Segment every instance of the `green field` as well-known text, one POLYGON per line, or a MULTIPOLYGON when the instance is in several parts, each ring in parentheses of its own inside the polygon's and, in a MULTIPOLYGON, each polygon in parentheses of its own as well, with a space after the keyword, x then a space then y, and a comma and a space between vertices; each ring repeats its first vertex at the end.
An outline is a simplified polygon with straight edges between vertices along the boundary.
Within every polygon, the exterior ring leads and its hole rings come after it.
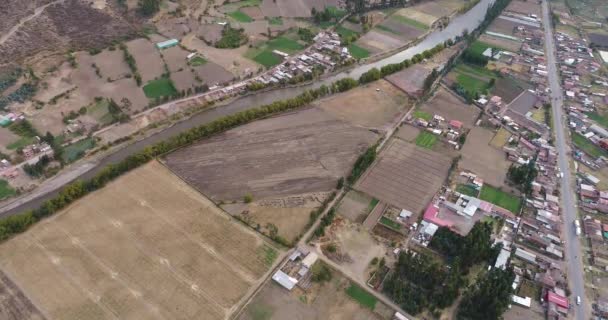
POLYGON ((572 131, 572 140, 576 147, 580 148, 584 152, 592 157, 597 158, 601 156, 608 156, 608 152, 605 150, 594 144, 583 136, 576 132, 572 131))
POLYGON ((279 64, 282 62, 282 58, 275 54, 270 51, 263 51, 257 55, 253 58, 253 60, 262 65, 266 67, 271 67, 279 64))
POLYGON ((189 62, 190 65, 195 67, 198 66, 203 65, 208 62, 207 61, 207 60, 200 56, 194 56, 189 62))
POLYGON ((79 159, 84 155, 85 151, 94 147, 95 147, 95 142, 94 138, 86 138, 68 146, 64 148, 63 152, 61 155, 64 161, 64 162, 68 163, 73 162, 79 159))
POLYGON ((417 110, 415 111, 414 111, 412 116, 417 119, 419 118, 424 120, 429 121, 431 120, 433 116, 429 113, 423 111, 417 110))
POLYGON ((468 74, 482 78, 487 78, 488 80, 496 76, 492 71, 483 67, 469 64, 459 63, 461 64, 456 65, 454 69, 457 72, 461 74, 468 74))
POLYGON ((172 96, 177 92, 170 78, 162 78, 155 80, 149 81, 143 88, 144 93, 148 98, 152 99, 165 96, 172 96))
POLYGON ((87 114, 95 119, 103 125, 107 125, 112 123, 115 120, 109 110, 109 101, 106 99, 102 99, 93 103, 87 107, 87 114))
POLYGON ((296 41, 286 37, 282 36, 268 41, 265 45, 267 50, 278 50, 290 54, 294 53, 305 48, 305 47, 296 41))
POLYGON ((35 142, 35 138, 33 137, 23 137, 18 140, 14 142, 7 145, 7 149, 12 150, 20 149, 32 144, 35 142))
POLYGON ((349 52, 352 56, 353 57, 357 59, 361 59, 369 57, 370 53, 369 51, 361 47, 360 47, 353 43, 351 43, 348 47, 349 52))
POLYGON ((16 190, 15 190, 9 185, 7 181, 0 179, 0 200, 10 197, 16 194, 16 190))
POLYGON ((268 19, 270 25, 283 25, 283 21, 281 17, 272 17, 268 19))
POLYGON ((358 32, 351 30, 340 25, 341 26, 336 27, 335 31, 336 31, 341 38, 349 37, 354 35, 355 36, 359 34, 358 32))
POLYGON ((241 1, 228 3, 226 0, 226 4, 222 6, 222 12, 230 12, 235 11, 243 7, 248 7, 257 6, 261 5, 262 1, 263 0, 245 0, 241 1))
POLYGON ((490 185, 484 184, 481 190, 479 197, 482 200, 495 204, 512 212, 518 214, 520 211, 522 203, 520 198, 516 196, 498 189, 490 185))
POLYGON ((233 11, 226 14, 235 20, 239 22, 243 22, 245 23, 252 22, 255 20, 249 16, 241 11, 239 10, 235 11, 233 11))
POLYGON ((588 112, 586 113, 585 113, 590 119, 594 121, 598 124, 603 127, 608 128, 608 116, 599 114, 600 113, 594 112, 588 112))
POLYGON ((421 131, 416 138, 415 142, 417 146, 418 146, 429 149, 436 143, 438 139, 437 135, 435 135, 429 132, 425 131, 421 131))
POLYGON ((483 53, 486 49, 491 47, 500 50, 507 51, 509 51, 505 49, 482 41, 477 40, 470 45, 469 50, 476 54, 482 55, 483 53))
POLYGON ((458 184, 456 188, 456 191, 462 194, 469 195, 467 196, 477 197, 479 193, 479 191, 472 186, 471 185, 459 184, 458 184))
POLYGON ((425 24, 420 22, 401 15, 394 15, 393 18, 394 19, 401 23, 411 26, 420 30, 428 30, 429 28, 430 27, 425 24))
POLYGON ((402 225, 390 219, 383 216, 380 220, 380 223, 392 229, 397 230, 401 230, 402 225))
POLYGON ((377 300, 375 297, 357 285, 353 283, 346 289, 347 296, 348 295, 356 301, 362 306, 369 309, 374 310, 377 300))
POLYGON ((277 50, 289 54, 295 53, 305 48, 305 47, 298 42, 285 36, 281 36, 274 39, 270 40, 256 48, 253 48, 247 51, 244 56, 266 67, 271 67, 281 63, 283 61, 281 57, 273 53, 272 50, 277 50))
POLYGON ((380 24, 375 27, 376 28, 382 31, 388 32, 393 34, 400 35, 400 33, 386 26, 380 24))

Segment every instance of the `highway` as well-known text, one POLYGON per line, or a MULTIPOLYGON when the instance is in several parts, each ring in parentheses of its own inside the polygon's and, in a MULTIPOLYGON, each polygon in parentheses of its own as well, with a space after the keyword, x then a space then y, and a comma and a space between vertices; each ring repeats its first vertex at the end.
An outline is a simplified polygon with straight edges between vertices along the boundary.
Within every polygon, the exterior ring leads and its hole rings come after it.
POLYGON ((558 165, 563 175, 561 183, 561 197, 563 221, 563 237, 566 242, 565 255, 565 260, 568 270, 568 279, 570 284, 572 309, 574 309, 575 319, 580 320, 589 319, 590 314, 588 308, 590 304, 585 295, 584 270, 582 259, 581 245, 573 227, 574 221, 577 217, 576 202, 569 163, 569 147, 564 127, 563 108, 563 91, 561 87, 558 71, 550 12, 547 0, 543 0, 542 6, 545 35, 549 86, 551 90, 552 110, 555 135, 555 143, 558 153, 558 165), (580 296, 583 302, 579 307, 575 302, 576 296, 580 296))

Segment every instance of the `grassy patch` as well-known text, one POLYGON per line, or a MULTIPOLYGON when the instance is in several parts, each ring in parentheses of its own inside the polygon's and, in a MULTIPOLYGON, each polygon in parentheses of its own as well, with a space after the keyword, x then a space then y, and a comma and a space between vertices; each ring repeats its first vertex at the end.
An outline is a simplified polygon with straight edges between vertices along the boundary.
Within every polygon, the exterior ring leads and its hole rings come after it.
POLYGON ((225 4, 223 7, 223 11, 226 12, 231 11, 235 11, 243 7, 248 7, 257 6, 261 5, 262 1, 263 0, 245 0, 241 1, 235 2, 225 4))
POLYGON ((606 128, 608 128, 608 116, 599 114, 600 113, 594 112, 587 112, 589 113, 585 113, 590 119, 594 121, 598 124, 606 128))
POLYGON ((417 110, 413 112, 413 117, 417 119, 419 118, 424 120, 429 121, 431 120, 433 116, 429 113, 423 111, 417 110))
POLYGON ((463 74, 467 74, 479 77, 484 79, 488 79, 495 77, 495 76, 494 72, 484 67, 467 64, 461 63, 456 66, 455 69, 458 73, 463 74))
POLYGON ((14 142, 7 145, 7 149, 12 150, 20 149, 32 144, 35 142, 35 138, 33 137, 23 137, 18 140, 14 142))
POLYGON ((346 294, 356 301, 362 306, 369 309, 374 310, 377 300, 375 297, 357 285, 353 283, 346 289, 346 294))
POLYGON ((492 45, 488 43, 481 41, 477 40, 470 45, 469 50, 474 53, 477 54, 482 55, 484 51, 488 48, 494 48, 503 51, 509 51, 505 49, 498 46, 492 45))
POLYGON ((335 31, 339 34, 341 38, 349 37, 358 35, 359 33, 355 31, 351 30, 340 25, 341 26, 336 27, 335 31))
POLYGON ((349 52, 353 57, 357 59, 361 59, 369 57, 370 53, 369 51, 353 43, 351 43, 348 47, 349 52))
POLYGON ((426 131, 421 131, 416 138, 415 142, 417 146, 418 146, 429 149, 437 142, 438 138, 437 136, 431 133, 426 131))
POLYGON ((283 21, 281 17, 272 17, 268 19, 270 25, 283 25, 283 21))
POLYGON ((228 13, 226 14, 235 20, 239 22, 249 23, 254 21, 255 20, 243 12, 239 10, 237 10, 228 13))
POLYGON ((608 156, 608 152, 592 143, 592 142, 580 134, 573 131, 572 134, 572 140, 576 147, 577 147, 587 154, 595 158, 602 156, 608 156))
POLYGON ((304 49, 304 46, 292 39, 285 37, 279 37, 269 41, 265 44, 270 51, 274 50, 278 50, 289 54, 294 53, 300 50, 304 49))
POLYGON ((368 213, 372 211, 378 203, 380 201, 377 199, 373 198, 370 202, 368 208, 367 213, 368 211, 368 213))
POLYGON ((380 220, 380 223, 392 229, 399 230, 401 230, 402 225, 388 218, 383 216, 380 220))
POLYGON ((261 252, 262 258, 263 258, 265 263, 268 267, 272 266, 274 262, 278 256, 278 252, 273 248, 267 245, 265 245, 261 248, 261 252))
POLYGON ((401 23, 408 25, 420 30, 428 30, 429 28, 430 27, 425 24, 420 22, 404 16, 398 15, 394 15, 393 18, 401 23))
POLYGON ((459 184, 456 186, 456 191, 462 194, 469 195, 467 196, 477 197, 479 193, 479 191, 471 185, 459 184))
POLYGON ((463 74, 459 74, 456 79, 458 84, 463 87, 466 91, 482 93, 486 91, 488 87, 488 83, 480 79, 463 74))
POLYGON ((190 65, 194 67, 203 65, 207 63, 207 60, 200 56, 194 56, 189 62, 190 65))
POLYGON ((16 190, 15 190, 10 186, 8 182, 2 179, 0 179, 0 200, 10 197, 16 194, 16 190))
POLYGON ((269 51, 263 51, 257 55, 253 58, 253 60, 262 65, 266 67, 271 67, 279 64, 282 62, 282 58, 275 54, 269 51))
POLYGON ((256 304, 252 304, 250 308, 248 308, 248 312, 252 319, 255 320, 267 320, 271 319, 273 314, 273 310, 271 306, 265 304, 259 303, 254 303, 256 304))
POLYGON ((516 196, 498 189, 490 185, 484 184, 481 190, 479 197, 480 199, 497 205, 510 211, 514 213, 519 213, 522 203, 520 198, 516 196))
POLYGON ((86 150, 93 148, 95 145, 95 140, 92 138, 88 138, 79 141, 64 148, 64 149, 61 155, 64 161, 64 162, 68 163, 73 162, 79 159, 84 155, 86 150))
POLYGON ((151 99, 164 96, 171 96, 177 92, 170 78, 162 78, 155 80, 150 81, 142 88, 146 96, 151 99))

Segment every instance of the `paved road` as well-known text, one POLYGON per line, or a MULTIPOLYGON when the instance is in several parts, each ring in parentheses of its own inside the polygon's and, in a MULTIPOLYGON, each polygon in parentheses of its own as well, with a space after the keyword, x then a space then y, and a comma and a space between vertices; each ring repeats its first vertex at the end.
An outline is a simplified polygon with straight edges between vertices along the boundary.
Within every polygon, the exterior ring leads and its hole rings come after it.
MULTIPOLYGON (((561 192, 562 210, 564 218, 563 234, 566 242, 566 253, 565 257, 568 269, 568 277, 573 299, 571 299, 574 303, 576 295, 585 300, 585 290, 582 258, 582 252, 579 240, 575 233, 573 225, 574 221, 577 217, 577 211, 575 207, 576 202, 570 173, 567 140, 566 134, 564 128, 563 107, 563 95, 556 63, 555 48, 550 13, 547 0, 544 0, 542 4, 543 16, 543 21, 545 32, 546 50, 549 84, 551 91, 552 106, 555 134, 555 142, 558 153, 558 165, 560 169, 564 174, 561 183, 561 192)), ((580 320, 588 319, 590 314, 587 309, 587 302, 578 306, 574 304, 575 319, 580 320)))

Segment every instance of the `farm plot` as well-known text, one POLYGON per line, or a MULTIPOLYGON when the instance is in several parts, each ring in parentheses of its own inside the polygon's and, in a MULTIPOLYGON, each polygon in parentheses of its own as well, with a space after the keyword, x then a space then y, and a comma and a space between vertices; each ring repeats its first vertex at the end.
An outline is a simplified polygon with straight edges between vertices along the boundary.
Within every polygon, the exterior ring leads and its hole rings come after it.
POLYGON ((455 66, 453 70, 449 72, 447 76, 449 80, 457 83, 461 88, 467 92, 483 94, 489 89, 490 80, 496 76, 491 71, 484 68, 463 63, 460 63, 455 66))
POLYGON ((108 78, 114 80, 121 78, 131 73, 129 67, 124 60, 122 52, 118 50, 111 51, 109 50, 105 50, 100 53, 92 57, 93 63, 98 67, 103 78, 108 78))
POLYGON ((463 123, 465 127, 472 127, 479 115, 480 111, 477 107, 464 103, 461 99, 443 88, 439 88, 433 97, 422 105, 421 110, 432 115, 437 114, 449 120, 457 120, 463 123))
POLYGON ((377 135, 365 129, 355 127, 335 118, 318 109, 312 108, 259 121, 237 128, 169 154, 165 158, 169 167, 180 176, 215 201, 226 200, 241 200, 245 194, 250 194, 256 199, 328 191, 334 188, 339 177, 346 175, 357 156, 377 139, 377 135))
POLYGON ((508 168, 510 164, 506 159, 505 153, 501 150, 494 148, 489 144, 494 135, 493 131, 479 127, 473 127, 467 136, 466 142, 462 149, 462 158, 459 163, 460 169, 467 170, 475 173, 482 178, 488 183, 498 187, 503 186, 508 168))
POLYGON ((361 192, 354 190, 350 190, 344 197, 341 201, 339 206, 337 210, 337 213, 346 218, 354 222, 360 223, 364 221, 366 216, 367 216, 378 202, 378 201, 361 192))
POLYGON ((234 79, 234 75, 226 70, 221 66, 213 62, 208 61, 208 62, 204 64, 199 66, 193 67, 195 74, 206 84, 210 86, 228 83, 234 79))
POLYGON ((262 0, 261 8, 264 16, 273 17, 277 16, 286 17, 310 17, 312 8, 316 8, 318 10, 323 10, 326 6, 331 7, 338 7, 341 1, 337 0, 262 0))
POLYGON ((416 138, 420 132, 420 129, 411 125, 402 125, 396 134, 396 137, 407 142, 414 142, 416 138))
POLYGON ((292 54, 304 49, 304 46, 295 40, 282 36, 268 41, 258 46, 247 51, 248 52, 244 56, 266 67, 271 67, 280 63, 284 60, 272 51, 277 50, 288 54, 292 54))
POLYGON ((540 17, 541 15, 541 7, 539 3, 531 1, 514 0, 510 2, 508 6, 506 7, 505 11, 509 11, 517 13, 524 15, 534 14, 540 17))
POLYGON ((180 71, 171 73, 170 76, 176 90, 180 92, 184 90, 187 90, 194 87, 200 83, 196 80, 195 75, 190 69, 180 71))
POLYGON ((314 103, 315 106, 333 115, 342 120, 361 126, 385 129, 393 122, 397 120, 402 112, 411 106, 411 103, 407 96, 397 88, 385 80, 381 80, 320 100, 314 103))
POLYGON ((14 143, 20 139, 20 137, 12 132, 8 128, 0 127, 0 151, 1 151, 6 154, 9 153, 8 150, 7 146, 8 146, 14 143))
POLYGON ((27 232, 0 245, 0 266, 49 317, 55 319, 146 319, 155 318, 178 319, 225 319, 249 289, 260 280, 277 258, 278 252, 253 232, 233 220, 157 162, 153 162, 135 170, 72 205, 59 214, 36 225, 27 232))
POLYGON ((464 2, 460 0, 440 0, 436 1, 429 1, 421 3, 413 7, 415 10, 429 15, 438 18, 449 15, 457 10, 461 8, 464 2))
POLYGON ((479 37, 479 41, 480 41, 494 47, 508 51, 517 53, 521 50, 522 42, 493 36, 487 34, 483 34, 479 37))
POLYGON ((139 72, 144 83, 161 76, 165 72, 163 62, 159 52, 153 43, 146 39, 134 39, 126 43, 127 48, 129 52, 134 58, 139 72))
POLYGON ((494 32, 510 36, 513 36, 519 24, 513 21, 512 21, 500 18, 502 17, 497 17, 488 28, 488 31, 494 32))
POLYGON ((379 301, 375 304, 373 311, 362 306, 347 294, 346 290, 350 287, 350 281, 336 272, 332 270, 332 280, 322 284, 314 283, 311 289, 304 293, 298 290, 288 292, 282 287, 273 281, 269 281, 254 298, 238 319, 240 320, 301 319, 334 320, 390 320, 394 311, 379 301))
POLYGON ((394 14, 396 15, 403 16, 418 22, 426 26, 431 26, 434 22, 438 20, 438 17, 434 16, 418 10, 416 10, 416 6, 412 7, 406 8, 401 9, 394 14))
POLYGON ((491 91, 493 95, 497 95, 502 97, 504 103, 510 103, 518 96, 524 91, 533 88, 530 84, 520 80, 514 78, 509 76, 497 78, 496 82, 491 91))
POLYGON ((423 34, 426 29, 425 26, 418 22, 410 19, 406 17, 395 15, 384 21, 376 27, 376 28, 392 37, 395 37, 403 41, 403 45, 423 34))
POLYGON ((46 319, 41 313, 10 278, 0 270, 0 319, 7 320, 22 320, 26 319, 31 320, 42 320, 46 319))
POLYGON ((381 31, 381 29, 377 27, 377 28, 372 30, 365 34, 355 42, 356 45, 372 53, 378 53, 392 50, 400 47, 406 44, 402 40, 396 37, 381 31))
POLYGON ((178 46, 173 46, 175 47, 168 48, 161 51, 164 61, 166 62, 170 72, 175 72, 183 69, 187 67, 187 56, 191 53, 187 51, 178 46))
POLYGON ((405 92, 409 95, 416 98, 420 97, 423 91, 424 81, 432 71, 432 70, 420 64, 416 64, 398 72, 390 75, 386 77, 387 82, 388 81, 405 92))
POLYGON ((356 184, 355 189, 362 191, 382 201, 401 209, 406 209, 414 213, 421 212, 438 190, 446 178, 451 164, 451 159, 439 153, 421 148, 397 139, 392 139, 387 147, 378 157, 375 163, 360 179, 356 184))

